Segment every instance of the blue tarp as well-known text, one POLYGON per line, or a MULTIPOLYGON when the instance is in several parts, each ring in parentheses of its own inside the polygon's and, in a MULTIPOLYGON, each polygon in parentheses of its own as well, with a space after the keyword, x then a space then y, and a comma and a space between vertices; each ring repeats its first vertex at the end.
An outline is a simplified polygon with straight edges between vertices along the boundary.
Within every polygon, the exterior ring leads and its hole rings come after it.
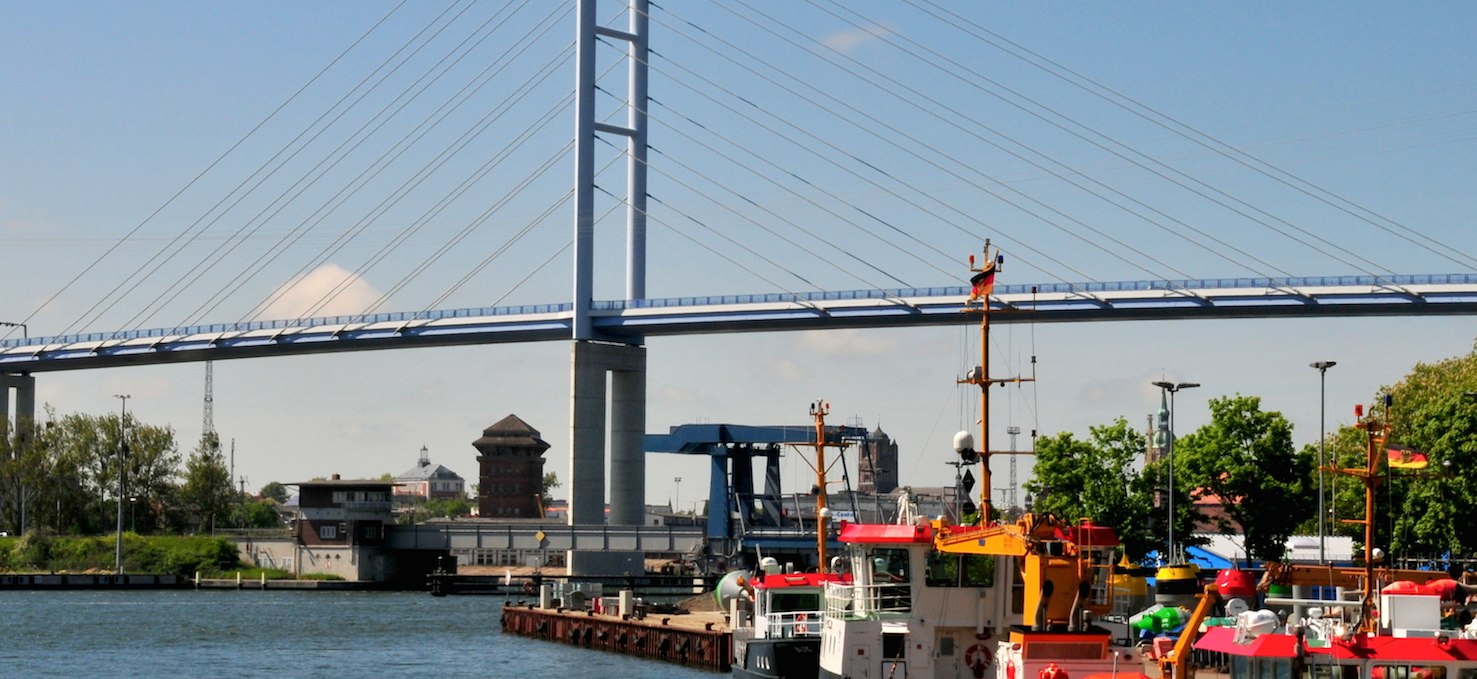
POLYGON ((1183 548, 1188 562, 1197 565, 1203 569, 1216 570, 1226 569, 1235 566, 1234 562, 1199 547, 1190 546, 1183 548))

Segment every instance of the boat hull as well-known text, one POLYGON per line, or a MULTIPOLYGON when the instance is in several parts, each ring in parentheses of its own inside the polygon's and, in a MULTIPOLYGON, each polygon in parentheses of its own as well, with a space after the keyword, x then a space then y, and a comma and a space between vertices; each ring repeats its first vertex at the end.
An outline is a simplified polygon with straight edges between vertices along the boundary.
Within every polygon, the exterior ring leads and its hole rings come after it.
POLYGON ((746 642, 742 657, 735 657, 732 672, 734 677, 744 679, 814 679, 819 674, 820 637, 810 638, 752 639, 746 642))

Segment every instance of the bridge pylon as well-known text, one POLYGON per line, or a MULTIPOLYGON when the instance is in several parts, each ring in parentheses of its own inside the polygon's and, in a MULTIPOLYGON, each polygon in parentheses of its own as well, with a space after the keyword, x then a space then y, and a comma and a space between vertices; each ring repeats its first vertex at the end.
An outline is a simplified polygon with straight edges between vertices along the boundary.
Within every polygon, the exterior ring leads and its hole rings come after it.
MULTIPOLYGON (((575 139, 574 246, 569 513, 569 525, 642 525, 645 511, 644 454, 646 379, 646 353, 642 336, 602 337, 593 327, 594 250, 595 134, 600 133, 625 137, 628 181, 626 201, 627 213, 626 300, 645 299, 647 109, 648 0, 627 0, 628 30, 620 31, 600 25, 596 18, 597 0, 577 0, 575 139), (627 46, 627 125, 623 127, 595 122, 597 37, 626 42, 627 46), (606 406, 609 410, 610 489, 609 516, 605 511, 606 406)), ((640 552, 600 550, 570 550, 567 561, 570 575, 602 575, 641 572, 644 566, 640 552)))

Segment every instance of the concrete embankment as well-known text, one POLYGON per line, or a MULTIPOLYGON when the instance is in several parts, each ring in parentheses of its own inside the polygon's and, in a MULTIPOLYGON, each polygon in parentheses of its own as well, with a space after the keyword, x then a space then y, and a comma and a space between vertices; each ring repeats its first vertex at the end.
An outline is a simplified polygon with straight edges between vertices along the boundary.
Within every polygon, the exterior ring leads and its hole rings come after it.
POLYGON ((353 590, 387 589, 383 584, 337 580, 310 580, 214 579, 200 578, 198 582, 190 581, 187 585, 198 589, 273 590, 338 591, 353 590))
POLYGON ((46 574, 0 574, 0 589, 11 590, 111 589, 166 589, 191 587, 191 580, 174 575, 139 574, 63 573, 46 574))
POLYGON ((174 575, 147 574, 56 573, 52 574, 0 574, 0 590, 132 590, 165 589, 296 590, 318 591, 371 590, 387 589, 384 584, 333 580, 271 580, 234 578, 226 579, 191 578, 174 575))

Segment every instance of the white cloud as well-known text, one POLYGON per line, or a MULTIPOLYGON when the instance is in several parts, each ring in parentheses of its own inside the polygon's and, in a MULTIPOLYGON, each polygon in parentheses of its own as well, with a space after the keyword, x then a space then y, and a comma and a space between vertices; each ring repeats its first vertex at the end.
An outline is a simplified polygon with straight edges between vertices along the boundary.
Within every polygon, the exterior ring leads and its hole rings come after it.
POLYGON ((841 53, 846 53, 864 44, 884 37, 893 33, 892 29, 879 25, 872 25, 865 28, 843 31, 825 37, 820 41, 827 47, 841 53))
POLYGON ((802 348, 817 352, 825 356, 840 357, 861 357, 880 356, 894 351, 899 348, 896 335, 892 333, 880 333, 855 329, 812 331, 800 333, 799 343, 802 348))
POLYGON ((357 274, 330 263, 322 265, 305 275, 288 282, 278 288, 260 312, 260 316, 271 319, 290 319, 311 316, 348 315, 364 313, 382 294, 357 274), (334 297, 318 308, 319 303, 330 295, 334 297))

